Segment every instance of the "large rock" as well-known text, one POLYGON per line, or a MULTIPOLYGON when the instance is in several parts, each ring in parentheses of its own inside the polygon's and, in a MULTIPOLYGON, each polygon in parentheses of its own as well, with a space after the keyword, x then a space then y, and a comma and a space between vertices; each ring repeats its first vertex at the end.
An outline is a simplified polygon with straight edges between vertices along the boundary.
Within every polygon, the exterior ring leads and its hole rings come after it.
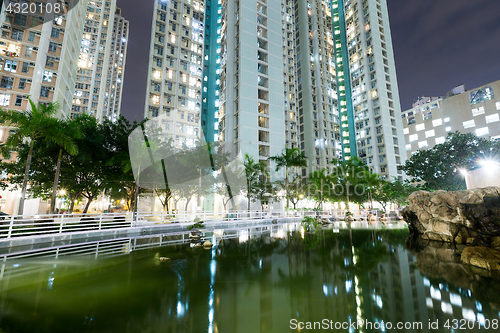
POLYGON ((469 244, 491 246, 500 234, 500 187, 489 187, 487 188, 453 192, 441 191, 432 192, 418 191, 411 194, 408 199, 410 205, 401 212, 409 226, 410 234, 416 238, 462 244, 469 244))
POLYGON ((500 251, 480 246, 475 247, 468 247, 464 249, 461 255, 461 259, 463 263, 469 265, 488 270, 500 270, 500 251))

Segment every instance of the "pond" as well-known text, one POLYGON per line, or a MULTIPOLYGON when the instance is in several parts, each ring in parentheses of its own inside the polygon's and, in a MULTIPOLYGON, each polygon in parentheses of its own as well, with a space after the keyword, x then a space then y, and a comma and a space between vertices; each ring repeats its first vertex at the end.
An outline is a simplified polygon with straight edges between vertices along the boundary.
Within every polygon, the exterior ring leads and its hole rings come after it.
POLYGON ((316 233, 306 233, 298 223, 231 230, 217 230, 205 235, 216 245, 209 249, 197 248, 181 235, 165 236, 162 241, 170 241, 176 245, 156 246, 157 236, 124 242, 112 251, 80 250, 81 256, 71 255, 52 257, 7 259, 2 266, 0 285, 0 332, 209 332, 295 332, 323 328, 343 332, 382 332, 389 331, 418 332, 482 331, 486 328, 497 331, 499 320, 499 279, 477 275, 456 261, 454 250, 444 247, 425 247, 410 251, 404 248, 408 230, 353 229, 330 226, 316 233), (161 261, 160 257, 168 257, 171 261, 161 261))

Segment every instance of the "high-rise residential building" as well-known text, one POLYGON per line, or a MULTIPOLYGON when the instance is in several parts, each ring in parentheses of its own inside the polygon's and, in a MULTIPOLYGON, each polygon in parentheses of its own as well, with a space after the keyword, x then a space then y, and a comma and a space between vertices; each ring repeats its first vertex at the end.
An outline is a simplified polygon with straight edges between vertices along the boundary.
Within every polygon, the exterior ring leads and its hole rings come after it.
MULTIPOLYGON (((78 61, 79 51, 85 18, 85 11, 88 0, 74 0, 57 3, 63 7, 55 7, 53 1, 40 0, 34 1, 21 1, 13 0, 9 2, 3 2, 0 18, 1 33, 0 40, 0 107, 7 109, 23 111, 29 109, 28 96, 36 103, 58 102, 61 108, 56 116, 62 118, 70 117, 72 102, 76 79, 76 65, 78 61), (17 4, 27 4, 32 13, 16 13, 17 4)), ((0 210, 12 214, 17 214, 19 206, 19 192, 7 190, 0 193, 0 210)), ((12 129, 0 125, 0 142, 4 142, 12 129)), ((24 213, 31 214, 38 214, 38 205, 28 204, 24 213)), ((33 199, 27 201, 33 203, 40 199, 33 199)), ((14 152, 12 159, 17 158, 14 152)))
POLYGON ((386 0, 331 0, 332 7, 336 53, 338 91, 340 111, 341 136, 344 154, 358 155, 373 171, 379 173, 385 178, 394 177, 402 178, 402 172, 396 169, 398 165, 404 164, 406 157, 402 148, 404 140, 403 128, 400 113, 400 103, 388 13, 386 0), (342 100, 345 87, 346 101, 342 100), (355 143, 352 135, 355 128, 355 143))
POLYGON ((119 115, 120 109, 123 80, 127 46, 128 22, 121 17, 121 12, 116 6, 116 0, 104 1, 98 1, 90 0, 86 8, 86 16, 83 37, 80 42, 80 54, 78 63, 77 80, 75 87, 72 110, 73 117, 83 113, 94 116, 101 121, 105 118, 114 119, 119 115))
MULTIPOLYGON (((233 142, 234 153, 248 154, 258 160, 265 160, 287 148, 299 147, 309 158, 309 169, 301 171, 303 176, 324 167, 335 158, 348 159, 357 155, 374 171, 386 178, 404 176, 396 167, 404 163, 407 155, 398 147, 403 146, 404 139, 395 67, 386 0, 283 0, 279 1, 251 0, 164 1, 156 0, 151 47, 150 74, 145 115, 151 117, 171 113, 172 121, 161 120, 168 135, 180 135, 185 119, 180 119, 189 100, 184 94, 190 86, 186 84, 193 74, 188 70, 200 68, 196 56, 202 57, 202 93, 194 95, 196 103, 201 103, 201 125, 207 141, 233 142), (202 20, 195 22, 200 27, 199 36, 185 34, 195 27, 186 8, 199 7, 202 20), (185 49, 196 44, 203 50, 193 57, 194 50, 185 49)), ((194 103, 197 116, 199 111, 194 103)))
POLYGON ((121 106, 124 78, 124 72, 127 55, 129 28, 129 22, 121 16, 121 8, 116 8, 114 17, 113 30, 111 42, 107 76, 104 99, 103 119, 113 120, 120 116, 121 112, 121 106))
POLYGON ((152 28, 148 80, 145 111, 145 116, 149 118, 159 118, 166 137, 172 138, 178 147, 186 145, 189 147, 194 145, 201 133, 200 126, 200 118, 202 102, 204 41, 205 37, 205 1, 187 0, 168 1, 162 0, 155 0, 152 28))
POLYGON ((468 91, 461 86, 452 90, 444 97, 428 101, 427 103, 415 105, 410 109, 402 112, 404 130, 407 156, 409 159, 413 153, 419 150, 432 148, 434 145, 444 143, 448 134, 457 131, 464 133, 473 133, 480 137, 500 139, 500 81, 496 81, 468 91))
POLYGON ((0 107, 18 110, 26 110, 28 106, 27 95, 36 103, 60 102, 61 107, 59 117, 66 117, 70 115, 76 75, 76 64, 78 60, 78 52, 85 16, 85 10, 88 0, 81 1, 73 0, 56 9, 49 3, 46 10, 47 0, 28 1, 13 0, 9 2, 4 2, 0 18, 2 33, 0 39, 0 73, 1 77, 0 90, 0 107), (8 5, 15 9, 17 4, 27 3, 29 8, 37 10, 32 13, 18 13, 6 9, 8 5), (58 15, 57 13, 68 13, 65 15, 58 15))

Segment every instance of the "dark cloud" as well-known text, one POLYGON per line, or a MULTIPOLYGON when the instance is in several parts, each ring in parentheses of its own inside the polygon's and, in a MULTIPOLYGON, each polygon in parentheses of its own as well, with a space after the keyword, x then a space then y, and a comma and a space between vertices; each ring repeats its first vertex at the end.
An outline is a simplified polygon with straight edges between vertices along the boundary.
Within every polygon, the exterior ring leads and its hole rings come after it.
POLYGON ((393 43, 402 109, 408 109, 417 97, 425 95, 443 95, 457 85, 464 84, 469 89, 500 79, 500 64, 499 60, 500 50, 500 1, 494 0, 387 0, 391 25, 393 43))

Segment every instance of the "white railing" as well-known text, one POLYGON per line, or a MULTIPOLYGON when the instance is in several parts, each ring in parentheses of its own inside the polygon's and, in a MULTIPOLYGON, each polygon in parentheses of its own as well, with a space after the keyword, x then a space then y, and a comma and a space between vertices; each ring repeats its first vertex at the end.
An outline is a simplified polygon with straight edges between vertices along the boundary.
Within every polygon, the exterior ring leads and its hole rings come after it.
MULTIPOLYGON (((152 227, 175 223, 177 227, 184 228, 199 220, 208 223, 217 222, 231 222, 227 226, 238 221, 284 218, 285 217, 298 218, 306 216, 319 216, 341 220, 345 219, 346 211, 317 211, 291 210, 286 212, 278 211, 242 211, 216 212, 202 211, 195 213, 186 212, 172 213, 158 212, 120 213, 68 214, 33 216, 0 216, 0 240, 21 237, 82 232, 95 232, 107 230, 117 230, 122 228, 145 227, 152 227)), ((353 219, 358 220, 365 220, 369 211, 363 211, 353 212, 353 219)))

